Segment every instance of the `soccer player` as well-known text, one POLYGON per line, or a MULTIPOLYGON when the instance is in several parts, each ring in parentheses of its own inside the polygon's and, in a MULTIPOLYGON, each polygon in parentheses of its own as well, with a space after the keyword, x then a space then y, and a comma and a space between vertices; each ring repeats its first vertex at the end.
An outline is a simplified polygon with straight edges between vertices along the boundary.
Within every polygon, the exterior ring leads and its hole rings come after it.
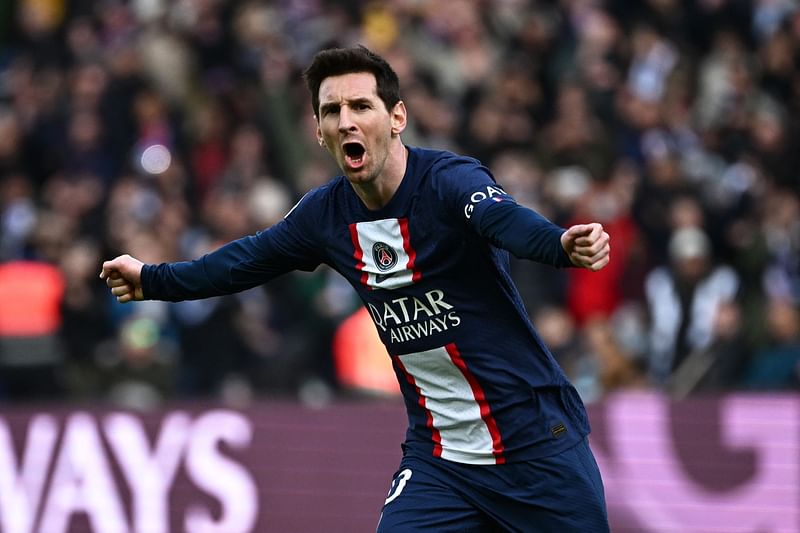
POLYGON ((577 266, 597 271, 609 262, 609 237, 597 222, 563 229, 512 199, 479 161, 448 152, 405 146, 401 139, 408 115, 400 96, 398 77, 385 60, 363 47, 319 51, 305 74, 317 123, 317 137, 342 169, 343 175, 306 194, 281 222, 257 234, 243 237, 193 261, 146 265, 127 254, 103 263, 100 275, 120 302, 148 299, 175 301, 227 294, 257 286, 293 269, 311 271, 324 262, 348 280, 364 302, 391 357, 404 399, 409 421, 401 462, 385 501, 378 524, 378 532, 462 532, 507 531, 598 532, 609 531, 601 476, 588 444, 589 425, 583 403, 532 326, 508 272, 508 253, 559 267, 577 266))

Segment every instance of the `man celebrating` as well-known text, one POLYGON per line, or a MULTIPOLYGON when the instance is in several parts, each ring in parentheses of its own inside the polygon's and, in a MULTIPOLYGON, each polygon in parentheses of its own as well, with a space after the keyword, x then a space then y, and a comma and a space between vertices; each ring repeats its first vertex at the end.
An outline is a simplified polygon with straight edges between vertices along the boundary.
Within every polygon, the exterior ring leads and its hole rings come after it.
POLYGON ((343 175, 306 194, 280 223, 256 234, 238 239, 194 261, 150 265, 125 254, 103 264, 101 275, 120 302, 147 299, 174 301, 209 297, 249 289, 294 269, 311 271, 324 262, 349 280, 367 307, 392 360, 408 412, 409 423, 401 463, 381 512, 378 532, 552 531, 597 532, 609 531, 601 477, 588 444, 589 423, 581 401, 533 327, 508 273, 508 253, 559 267, 579 266, 597 271, 609 262, 609 237, 597 223, 561 228, 514 201, 478 161, 448 152, 405 146, 400 138, 408 120, 396 74, 384 59, 362 47, 319 51, 305 74, 317 123, 317 138, 341 167, 343 175))

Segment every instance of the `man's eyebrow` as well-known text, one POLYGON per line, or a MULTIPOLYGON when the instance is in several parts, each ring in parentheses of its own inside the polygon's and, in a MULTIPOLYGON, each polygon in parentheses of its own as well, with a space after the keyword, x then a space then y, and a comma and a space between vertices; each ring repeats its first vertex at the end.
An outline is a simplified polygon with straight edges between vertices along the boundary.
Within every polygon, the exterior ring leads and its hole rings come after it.
MULTIPOLYGON (((356 97, 355 98, 349 99, 345 102, 348 106, 359 105, 372 105, 373 101, 370 97, 356 97)), ((329 111, 333 111, 339 109, 340 105, 338 102, 331 102, 327 103, 320 104, 320 113, 323 114, 329 111)))
POLYGON ((354 98, 348 101, 348 104, 352 105, 355 104, 371 104, 372 102, 371 98, 365 97, 357 97, 359 98, 354 98))
POLYGON ((331 103, 324 103, 320 105, 320 113, 323 114, 329 111, 333 111, 339 108, 339 103, 333 102, 329 102, 331 103))

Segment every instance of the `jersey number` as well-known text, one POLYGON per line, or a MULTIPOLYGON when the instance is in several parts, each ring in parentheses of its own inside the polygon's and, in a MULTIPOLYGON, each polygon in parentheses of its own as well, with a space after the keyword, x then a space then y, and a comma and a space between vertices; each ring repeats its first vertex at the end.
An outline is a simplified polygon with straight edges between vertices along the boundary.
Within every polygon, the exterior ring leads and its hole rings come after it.
POLYGON ((393 481, 392 485, 385 501, 384 505, 388 504, 398 497, 403 490, 407 482, 411 478, 412 474, 411 469, 403 469, 393 481))

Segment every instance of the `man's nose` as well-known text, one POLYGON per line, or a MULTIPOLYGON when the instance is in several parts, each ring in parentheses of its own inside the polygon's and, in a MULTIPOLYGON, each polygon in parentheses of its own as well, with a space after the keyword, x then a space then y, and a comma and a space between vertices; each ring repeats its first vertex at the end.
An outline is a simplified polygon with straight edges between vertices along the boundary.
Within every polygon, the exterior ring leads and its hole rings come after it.
POLYGON ((340 108, 339 119, 339 131, 342 132, 351 131, 355 128, 355 124, 353 120, 352 113, 347 106, 343 106, 340 108))

